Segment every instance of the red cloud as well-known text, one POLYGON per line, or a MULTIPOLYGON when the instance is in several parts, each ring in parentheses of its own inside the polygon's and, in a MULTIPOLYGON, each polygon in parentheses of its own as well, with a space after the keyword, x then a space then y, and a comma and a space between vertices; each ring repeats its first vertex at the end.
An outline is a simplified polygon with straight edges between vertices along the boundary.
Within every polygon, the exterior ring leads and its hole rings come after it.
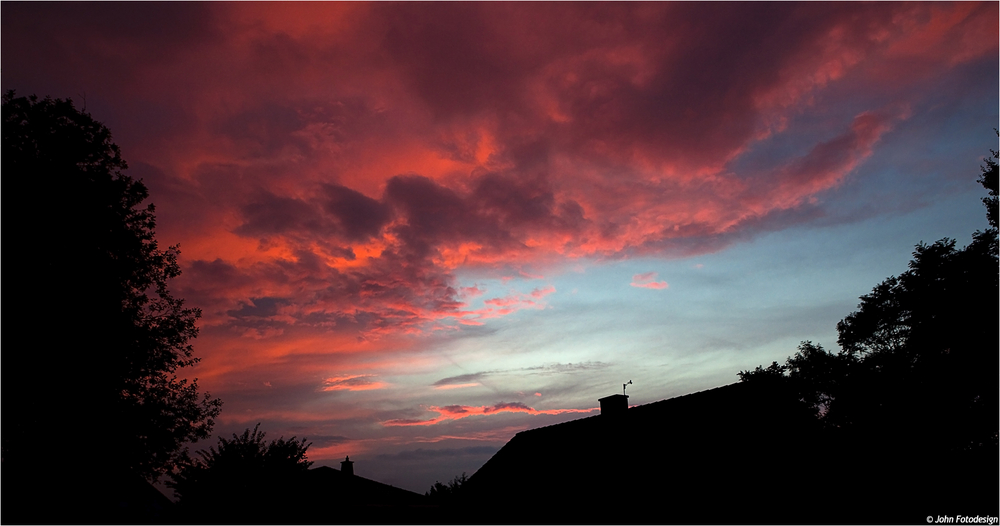
MULTIPOLYGON (((232 70, 234 82, 172 89, 170 81, 148 84, 149 97, 172 101, 178 92, 190 93, 176 117, 178 130, 134 150, 156 171, 150 181, 166 190, 162 224, 184 242, 184 295, 205 308, 206 323, 236 325, 249 336, 276 335, 287 327, 242 326, 227 313, 252 296, 287 298, 284 323, 353 332, 365 340, 469 324, 539 306, 541 294, 488 298, 482 310, 467 304, 482 290, 457 283, 456 270, 527 276, 567 258, 686 254, 715 250, 775 214, 810 206, 810 198, 839 184, 870 155, 881 136, 907 115, 902 109, 869 108, 849 122, 830 121, 824 134, 790 155, 759 161, 753 170, 733 167, 762 140, 780 133, 832 82, 850 78, 856 83, 900 57, 932 53, 928 68, 942 68, 990 54, 996 47, 980 5, 846 4, 729 5, 673 4, 359 5, 350 9, 232 5, 213 6, 211 20, 254 20, 259 32, 250 37, 235 28, 197 54, 170 47, 169 59, 190 72, 232 70), (331 18, 351 23, 311 24, 304 20, 331 18), (716 31, 695 30, 710 18, 716 31)), ((120 66, 133 75, 172 79, 151 64, 127 61, 120 66)), ((665 281, 633 280, 636 287, 666 288, 665 281)), ((188 30, 212 35, 215 28, 198 26, 188 30)), ((104 62, 96 60, 82 71, 98 71, 104 62)))
MULTIPOLYGON (((278 392, 297 377, 314 379, 296 391, 329 398, 387 386, 377 376, 330 371, 379 371, 418 364, 413 336, 545 307, 554 287, 491 296, 463 279, 553 276, 567 260, 689 255, 713 251, 752 234, 823 216, 822 196, 848 179, 913 111, 929 122, 935 108, 963 97, 948 91, 996 77, 997 3, 306 3, 62 4, 4 3, 3 32, 5 82, 65 97, 67 86, 87 85, 88 109, 112 128, 134 175, 143 178, 157 207, 157 239, 183 247, 177 295, 203 310, 199 374, 213 395, 225 390, 229 419, 319 420, 321 411, 287 411, 278 392), (245 394, 248 385, 268 391, 259 400, 245 394)), ((427 421, 403 415, 371 417, 387 425, 420 425, 507 412, 546 413, 515 404, 429 408, 439 416, 427 421)), ((653 272, 633 276, 632 287, 667 288, 653 272)), ((338 418, 352 410, 338 405, 338 418)))
MULTIPOLYGON (((835 187, 868 158, 882 136, 908 115, 905 106, 856 111, 853 120, 829 120, 823 133, 782 157, 757 159, 752 168, 740 168, 741 158, 769 137, 784 133, 792 119, 816 104, 815 94, 846 78, 856 83, 903 58, 933 52, 925 67, 936 71, 989 54, 996 46, 981 5, 847 4, 728 5, 673 4, 361 5, 348 9, 227 5, 213 6, 211 20, 254 20, 256 47, 244 47, 247 35, 234 28, 196 54, 175 45, 166 52, 177 68, 193 72, 232 70, 233 83, 176 87, 158 65, 127 61, 119 66, 137 78, 152 75, 144 100, 174 101, 178 92, 190 93, 161 136, 131 145, 157 195, 163 233, 183 242, 182 295, 205 309, 205 324, 230 326, 247 337, 269 339, 289 334, 289 325, 348 333, 365 340, 485 323, 489 319, 544 306, 542 292, 488 298, 480 309, 469 305, 483 290, 458 283, 458 269, 487 276, 532 276, 569 258, 689 254, 716 250, 785 211, 809 210, 816 195, 835 187), (227 315, 253 297, 283 298, 288 304, 265 321, 227 315), (306 23, 314 10, 318 19, 352 20, 332 25, 306 23), (692 29, 708 18, 717 29, 710 34, 692 29)), ((4 73, 60 60, 23 61, 17 56, 4 73)), ((12 20, 31 24, 12 11, 5 34, 25 36, 12 20)), ((667 288, 665 281, 635 279, 632 287, 667 288)), ((95 60, 82 70, 94 76, 107 61, 95 60)), ((123 116, 131 114, 130 94, 120 93, 123 116)), ((99 59, 105 48, 83 39, 99 59)), ((188 29, 214 35, 211 25, 188 29)))

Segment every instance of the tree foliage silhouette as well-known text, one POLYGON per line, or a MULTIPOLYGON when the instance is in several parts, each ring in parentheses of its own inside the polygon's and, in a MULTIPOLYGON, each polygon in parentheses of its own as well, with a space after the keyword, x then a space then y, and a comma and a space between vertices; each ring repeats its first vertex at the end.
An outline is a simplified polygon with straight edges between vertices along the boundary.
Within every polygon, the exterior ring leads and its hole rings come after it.
POLYGON ((297 492, 301 477, 313 463, 306 458, 309 443, 304 440, 278 438, 267 443, 258 423, 253 430, 248 429, 241 435, 233 434, 232 439, 219 437, 218 447, 211 447, 206 451, 199 451, 199 458, 184 462, 177 472, 170 475, 168 486, 172 487, 179 498, 179 503, 186 511, 203 520, 225 517, 231 520, 250 519, 245 515, 248 511, 257 514, 283 511, 297 492))
POLYGON ((742 381, 765 381, 783 378, 787 370, 787 366, 781 365, 775 361, 766 368, 758 365, 754 370, 746 371, 741 371, 737 374, 742 381))
POLYGON ((197 382, 178 377, 181 369, 198 363, 190 342, 199 333, 195 323, 201 313, 170 293, 167 283, 180 274, 177 245, 161 251, 154 236, 154 205, 141 206, 149 195, 145 185, 122 172, 128 167, 108 129, 68 100, 17 96, 10 90, 2 96, 2 181, 7 203, 18 202, 20 212, 8 209, 3 234, 8 257, 4 260, 6 343, 3 359, 3 457, 5 474, 39 470, 39 455, 83 453, 92 480, 100 480, 101 473, 130 472, 152 480, 171 469, 184 454, 184 443, 208 437, 222 402, 198 391, 197 382))
POLYGON ((457 502, 462 496, 462 491, 464 486, 468 479, 464 471, 460 476, 456 476, 446 484, 436 481, 425 494, 432 501, 439 504, 452 504, 457 502))
POLYGON ((946 238, 929 245, 918 243, 907 271, 887 279, 861 298, 857 309, 837 324, 839 352, 835 354, 809 342, 802 342, 798 352, 784 364, 739 373, 741 380, 754 382, 783 380, 789 383, 830 429, 857 437, 879 437, 891 443, 915 443, 938 450, 968 450, 998 445, 998 422, 998 321, 997 192, 997 152, 991 150, 991 157, 987 157, 979 181, 989 192, 990 197, 984 198, 990 229, 974 232, 971 244, 958 250, 955 241, 946 238))

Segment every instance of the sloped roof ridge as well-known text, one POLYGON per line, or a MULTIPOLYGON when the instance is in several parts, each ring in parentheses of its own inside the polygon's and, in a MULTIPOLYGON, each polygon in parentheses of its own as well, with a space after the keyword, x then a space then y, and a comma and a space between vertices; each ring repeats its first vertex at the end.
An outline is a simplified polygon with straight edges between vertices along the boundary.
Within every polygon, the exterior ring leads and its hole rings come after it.
POLYGON ((351 477, 355 480, 360 480, 362 484, 374 484, 388 488, 418 495, 421 494, 409 490, 357 475, 348 475, 337 469, 330 466, 323 465, 314 468, 310 468, 309 471, 317 473, 330 472, 335 472, 342 478, 351 477))
POLYGON ((665 399, 634 406, 628 409, 633 409, 644 408, 669 402, 674 402, 685 401, 693 397, 710 393, 717 394, 725 390, 731 390, 735 388, 734 386, 742 385, 746 385, 739 382, 735 382, 733 383, 714 387, 665 399))
POLYGON ((548 425, 535 428, 527 429, 519 432, 514 435, 516 436, 521 435, 527 433, 531 433, 536 431, 540 431, 560 426, 588 421, 599 418, 602 415, 599 414, 558 423, 548 425))
MULTIPOLYGON (((746 385, 738 382, 714 387, 665 399, 630 407, 629 410, 644 408, 651 408, 667 402, 677 403, 678 402, 683 403, 693 397, 710 393, 715 394, 721 393, 724 390, 729 390, 738 385, 746 385)), ((574 425, 583 425, 584 422, 594 421, 602 416, 598 414, 591 416, 524 430, 515 434, 515 436, 548 430, 559 426, 574 425)))

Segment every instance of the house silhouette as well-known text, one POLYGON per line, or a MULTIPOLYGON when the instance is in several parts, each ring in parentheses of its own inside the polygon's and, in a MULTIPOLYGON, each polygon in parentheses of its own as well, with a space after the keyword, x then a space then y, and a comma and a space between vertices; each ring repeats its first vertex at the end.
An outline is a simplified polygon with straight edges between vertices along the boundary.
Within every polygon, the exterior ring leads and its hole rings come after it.
MULTIPOLYGON (((341 470, 326 466, 287 472, 264 472, 256 470, 245 471, 234 477, 218 479, 193 498, 183 496, 177 505, 173 523, 198 524, 372 524, 431 522, 439 507, 427 504, 426 496, 366 478, 355 473, 354 462, 347 458, 341 464, 341 470)), ((133 521, 138 523, 151 521, 133 521)))
POLYGON ((739 383, 630 408, 623 393, 600 399, 602 414, 518 433, 468 480, 463 493, 470 511, 492 505, 490 523, 674 523, 697 524, 787 523, 925 523, 927 515, 951 513, 996 514, 997 491, 996 462, 990 465, 988 481, 974 474, 983 468, 980 459, 908 449, 905 444, 837 444, 838 436, 823 428, 809 409, 781 384, 739 383))
POLYGON ((439 507, 428 504, 427 496, 359 476, 354 471, 354 462, 347 458, 341 463, 341 470, 326 466, 309 469, 304 475, 296 499, 302 506, 285 506, 275 523, 325 524, 335 523, 346 524, 391 524, 421 522, 433 522, 439 507), (323 506, 316 506, 315 503, 327 503, 323 506))

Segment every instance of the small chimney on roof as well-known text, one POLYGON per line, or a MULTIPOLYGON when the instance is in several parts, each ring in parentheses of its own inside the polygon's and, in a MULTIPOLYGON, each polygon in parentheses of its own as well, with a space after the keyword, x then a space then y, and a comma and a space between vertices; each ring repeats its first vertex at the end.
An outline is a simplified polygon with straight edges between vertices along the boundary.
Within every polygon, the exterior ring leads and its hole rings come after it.
POLYGON ((628 395, 619 394, 608 396, 598 400, 600 404, 602 416, 614 416, 626 414, 628 407, 628 395))
POLYGON ((601 407, 601 415, 615 416, 620 415, 624 415, 627 413, 628 405, 628 396, 625 394, 626 386, 633 383, 630 379, 628 382, 623 384, 623 393, 620 395, 613 395, 599 399, 601 407))
POLYGON ((354 475, 353 466, 354 462, 349 460, 349 456, 347 456, 344 461, 341 462, 341 472, 347 475, 354 475))

